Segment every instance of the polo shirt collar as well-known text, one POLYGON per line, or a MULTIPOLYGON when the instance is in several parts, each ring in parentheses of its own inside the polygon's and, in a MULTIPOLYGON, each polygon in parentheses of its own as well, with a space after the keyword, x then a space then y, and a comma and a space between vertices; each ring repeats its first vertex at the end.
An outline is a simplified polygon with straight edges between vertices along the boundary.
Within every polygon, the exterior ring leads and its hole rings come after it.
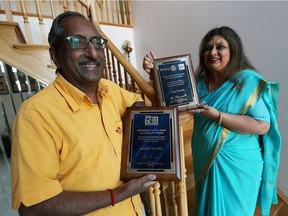
MULTIPOLYGON (((58 74, 54 83, 54 86, 65 99, 71 108, 74 112, 78 110, 80 107, 81 103, 85 101, 88 103, 92 104, 92 103, 88 97, 80 90, 67 81, 61 74, 58 74)), ((101 79, 98 84, 98 92, 102 97, 106 95, 109 95, 108 86, 103 83, 101 79)))

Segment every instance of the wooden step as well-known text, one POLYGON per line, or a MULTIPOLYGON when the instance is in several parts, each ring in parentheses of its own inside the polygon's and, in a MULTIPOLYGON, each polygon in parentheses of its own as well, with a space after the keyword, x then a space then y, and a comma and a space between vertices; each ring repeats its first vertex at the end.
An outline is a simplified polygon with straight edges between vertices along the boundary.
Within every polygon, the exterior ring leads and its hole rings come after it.
MULTIPOLYGON (((271 208, 270 212, 270 216, 280 216, 282 215, 278 215, 279 210, 281 209, 284 203, 283 201, 279 201, 278 204, 272 205, 271 208)), ((254 215, 255 216, 261 216, 260 209, 257 205, 254 215)), ((285 215, 287 216, 287 214, 285 215)))
POLYGON ((25 44, 26 42, 25 38, 18 23, 14 22, 0 21, 0 34, 2 38, 6 38, 5 39, 8 43, 9 44, 13 44, 17 43, 21 44, 25 44))

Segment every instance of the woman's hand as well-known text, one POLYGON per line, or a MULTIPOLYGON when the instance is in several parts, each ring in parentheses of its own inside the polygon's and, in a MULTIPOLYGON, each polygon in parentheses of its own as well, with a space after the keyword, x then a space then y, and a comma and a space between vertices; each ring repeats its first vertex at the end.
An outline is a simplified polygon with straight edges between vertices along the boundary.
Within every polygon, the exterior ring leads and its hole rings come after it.
POLYGON ((199 104, 198 104, 196 109, 190 110, 187 112, 195 113, 199 114, 209 119, 215 120, 217 122, 219 121, 220 115, 219 111, 216 109, 207 105, 206 106, 204 102, 203 102, 199 104))
POLYGON ((156 56, 151 50, 150 53, 146 55, 143 59, 143 68, 146 72, 150 74, 152 69, 153 69, 154 65, 153 64, 155 58, 156 60, 156 56))
POLYGON ((261 135, 267 133, 270 127, 270 124, 264 121, 258 120, 255 119, 247 115, 242 115, 232 114, 221 112, 214 108, 204 104, 205 103, 200 103, 197 109, 190 110, 188 111, 192 113, 196 113, 200 114, 205 117, 213 120, 218 124, 220 124, 229 129, 239 133, 246 134, 256 134, 261 135))

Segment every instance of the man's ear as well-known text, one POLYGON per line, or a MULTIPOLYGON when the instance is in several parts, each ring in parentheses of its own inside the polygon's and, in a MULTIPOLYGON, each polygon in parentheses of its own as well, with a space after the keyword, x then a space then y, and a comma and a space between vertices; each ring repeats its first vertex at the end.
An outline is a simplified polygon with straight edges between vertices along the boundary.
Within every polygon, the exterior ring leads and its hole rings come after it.
POLYGON ((49 49, 50 57, 56 66, 57 69, 61 67, 60 66, 58 60, 58 54, 57 50, 53 47, 50 47, 49 49))

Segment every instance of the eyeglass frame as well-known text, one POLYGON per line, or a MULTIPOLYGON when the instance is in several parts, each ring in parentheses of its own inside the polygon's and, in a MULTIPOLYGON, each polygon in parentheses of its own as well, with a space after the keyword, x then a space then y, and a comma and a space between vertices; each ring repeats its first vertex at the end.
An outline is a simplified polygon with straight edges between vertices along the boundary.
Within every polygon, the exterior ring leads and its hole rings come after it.
POLYGON ((72 35, 74 36, 69 36, 65 37, 62 41, 66 41, 66 39, 69 43, 69 46, 73 49, 86 49, 88 47, 89 43, 90 42, 91 42, 94 48, 103 50, 104 49, 106 48, 106 43, 107 45, 108 40, 104 38, 96 36, 89 38, 90 39, 83 37, 85 36, 77 35, 72 35), (85 40, 87 43, 86 47, 73 47, 72 45, 71 38, 80 38, 85 39, 85 40), (103 40, 103 44, 102 42, 101 46, 105 46, 103 47, 96 47, 92 41, 94 39, 98 39, 103 40))

